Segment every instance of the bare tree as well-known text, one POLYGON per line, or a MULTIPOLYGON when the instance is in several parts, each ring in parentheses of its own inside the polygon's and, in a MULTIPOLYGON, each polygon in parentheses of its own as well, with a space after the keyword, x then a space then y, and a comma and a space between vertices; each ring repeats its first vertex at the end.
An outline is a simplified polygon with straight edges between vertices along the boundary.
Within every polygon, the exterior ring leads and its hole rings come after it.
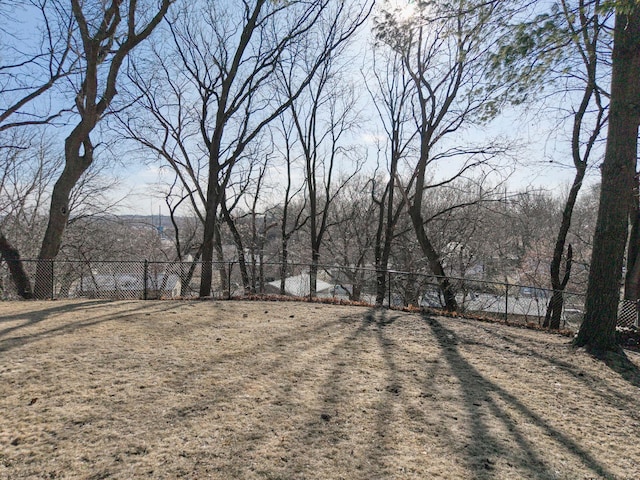
MULTIPOLYGON (((0 108, 0 150, 14 152, 28 149, 27 143, 17 144, 13 142, 20 136, 23 140, 34 135, 31 127, 49 125, 64 114, 68 109, 51 106, 56 104, 51 95, 54 85, 59 85, 61 79, 73 74, 78 60, 73 52, 72 37, 75 26, 73 17, 67 14, 61 1, 38 1, 0 5, 0 16, 2 23, 0 30, 0 108), (17 18, 28 18, 33 25, 27 31, 17 18), (15 135, 9 134, 10 130, 23 130, 15 135), (38 38, 34 41, 33 31, 39 31, 38 38)), ((19 252, 0 230, 2 241, 2 257, 6 259, 21 296, 28 298, 32 296, 30 283, 22 265, 19 252)), ((12 196, 20 196, 26 184, 29 193, 42 190, 39 186, 28 180, 19 187, 13 183, 12 196)), ((6 189, 9 171, 15 168, 14 161, 7 161, 3 172, 2 187, 6 189)), ((29 194, 16 203, 24 207, 23 201, 29 194)), ((37 175, 32 180, 43 180, 37 175)))
POLYGON ((166 47, 155 55, 157 68, 168 87, 161 98, 144 94, 148 84, 142 84, 141 91, 147 107, 160 127, 160 135, 153 137, 153 127, 141 135, 133 118, 125 122, 135 137, 145 137, 145 145, 154 149, 175 168, 182 169, 181 180, 200 187, 188 189, 198 193, 202 208, 204 226, 202 258, 203 262, 200 296, 208 296, 211 292, 213 250, 219 218, 224 216, 221 206, 237 166, 249 157, 244 153, 248 146, 257 141, 262 130, 289 107, 328 56, 351 36, 366 18, 370 5, 350 4, 328 0, 277 2, 259 0, 255 2, 239 1, 232 5, 225 5, 224 14, 215 3, 204 2, 195 9, 191 6, 169 21, 169 35, 173 43, 169 58, 166 54, 166 47), (273 83, 276 72, 283 69, 296 73, 290 96, 276 98, 273 83), (297 49, 312 38, 315 42, 312 68, 297 76, 297 49), (326 25, 326 37, 319 36, 318 25, 326 25), (180 112, 173 116, 166 115, 170 111, 180 112))
POLYGON ((34 291, 37 298, 46 298, 52 292, 51 276, 47 273, 50 263, 58 254, 70 212, 69 201, 71 192, 78 181, 94 161, 94 145, 91 138, 91 134, 100 121, 108 112, 117 93, 117 81, 120 70, 129 53, 150 35, 167 13, 172 0, 161 0, 156 10, 145 4, 139 4, 137 0, 122 1, 114 0, 104 3, 81 2, 77 0, 71 0, 72 15, 77 25, 78 43, 73 46, 82 52, 81 74, 75 99, 75 107, 79 120, 65 140, 65 166, 53 188, 49 213, 49 220, 38 256, 39 260, 34 291))
POLYGON ((13 2, 9 5, 2 5, 2 26, 0 30, 0 49, 2 53, 0 60, 0 132, 15 128, 50 124, 60 118, 69 111, 68 107, 58 107, 54 97, 54 87, 60 87, 61 80, 76 74, 79 60, 74 48, 73 38, 77 25, 65 2, 54 0, 34 0, 27 2, 13 2), (29 21, 28 29, 24 27, 27 17, 29 21))
POLYGON ((377 207, 378 213, 376 222, 377 226, 374 250, 375 265, 377 273, 376 288, 376 305, 382 305, 385 299, 388 266, 397 223, 406 206, 404 196, 396 194, 396 179, 399 172, 400 161, 411 154, 417 131, 412 125, 411 106, 415 92, 413 82, 402 65, 402 58, 400 52, 384 48, 374 48, 373 71, 375 78, 375 85, 366 84, 385 132, 384 142, 378 148, 379 153, 383 158, 379 160, 387 170, 386 177, 374 174, 370 184, 371 200, 377 207))
MULTIPOLYGON (((357 101, 353 87, 344 80, 344 75, 341 69, 345 68, 336 57, 328 56, 318 70, 315 78, 310 82, 302 95, 291 103, 290 110, 303 160, 309 212, 309 224, 311 259, 309 275, 310 279, 310 295, 316 295, 318 268, 323 241, 330 225, 332 203, 341 191, 360 168, 360 152, 349 146, 344 139, 348 133, 355 130, 358 118, 357 101), (339 178, 339 167, 346 164, 354 165, 349 173, 339 178)), ((290 77, 283 76, 283 82, 289 96, 293 96, 293 90, 290 84, 290 77)))
POLYGON ((606 121, 605 113, 606 107, 602 98, 607 94, 601 90, 598 71, 601 66, 600 37, 606 35, 603 25, 607 21, 606 17, 600 18, 600 1, 589 4, 581 0, 575 10, 571 9, 569 2, 562 0, 564 18, 567 22, 573 47, 578 52, 585 73, 582 98, 573 116, 573 129, 571 141, 572 157, 576 172, 572 185, 566 200, 550 266, 551 283, 553 292, 545 317, 544 326, 554 329, 560 328, 561 316, 563 308, 563 292, 569 282, 573 257, 573 249, 570 243, 567 248, 564 272, 561 280, 561 263, 578 194, 582 186, 593 149, 606 121), (589 115, 595 119, 590 124, 586 123, 589 115))
POLYGON ((284 114, 280 118, 280 126, 279 131, 284 142, 282 147, 278 149, 280 155, 283 159, 286 172, 284 180, 284 194, 281 200, 280 223, 280 294, 285 295, 286 278, 288 274, 288 268, 290 241, 294 235, 304 227, 309 219, 307 208, 307 197, 303 194, 306 189, 306 181, 302 181, 299 186, 294 185, 294 170, 296 166, 296 144, 295 125, 290 116, 286 118, 284 114))
POLYGON ((531 19, 514 25, 514 33, 499 50, 495 58, 495 70, 491 73, 497 76, 497 81, 517 79, 517 94, 511 98, 517 103, 522 102, 529 93, 536 93, 528 101, 533 102, 552 97, 561 98, 561 103, 554 103, 551 108, 557 111, 568 111, 568 115, 560 122, 570 121, 572 125, 570 139, 572 164, 575 169, 574 179, 565 201, 550 265, 550 277, 553 294, 549 302, 543 326, 559 329, 564 300, 563 293, 570 279, 574 249, 567 241, 572 222, 573 211, 589 165, 605 124, 608 93, 601 86, 609 78, 610 72, 604 57, 608 54, 611 39, 607 25, 611 14, 603 9, 600 0, 578 1, 561 0, 548 12, 539 13, 531 19), (562 268, 563 259, 565 263, 564 272, 562 268))
POLYGON ((333 259, 332 265, 340 266, 340 277, 348 280, 349 285, 342 285, 348 292, 350 300, 360 301, 367 274, 365 268, 372 260, 376 236, 376 219, 378 206, 371 200, 369 180, 361 175, 359 175, 342 188, 330 211, 331 220, 327 223, 331 225, 327 232, 326 248, 333 259))
MULTIPOLYGON (((450 182, 476 167, 487 164, 487 159, 495 156, 501 149, 494 146, 449 148, 440 153, 437 148, 447 136, 461 133, 467 126, 489 119, 499 110, 506 86, 493 84, 487 78, 491 55, 496 40, 503 32, 502 25, 507 14, 508 2, 459 2, 418 4, 411 18, 403 18, 393 11, 384 11, 377 25, 377 38, 401 54, 403 66, 415 86, 414 114, 418 136, 418 155, 406 181, 402 183, 402 192, 420 246, 429 263, 432 272, 438 280, 447 310, 455 311, 457 307, 454 289, 444 270, 440 254, 436 249, 427 228, 423 208, 425 191, 450 182), (446 160, 455 170, 454 174, 435 182, 429 183, 433 170, 439 161, 446 160)), ((395 180, 401 181, 399 174, 395 180)))
POLYGON ((31 298, 32 291, 29 279, 20 260, 20 252, 28 258, 33 258, 37 252, 37 239, 41 237, 44 226, 44 215, 43 208, 48 197, 48 190, 51 186, 50 179, 59 171, 62 161, 52 150, 52 143, 43 132, 32 127, 23 127, 0 132, 2 146, 0 152, 0 233, 2 240, 0 247, 0 255, 6 260, 19 294, 24 298, 31 298), (20 250, 15 245, 20 245, 20 250))

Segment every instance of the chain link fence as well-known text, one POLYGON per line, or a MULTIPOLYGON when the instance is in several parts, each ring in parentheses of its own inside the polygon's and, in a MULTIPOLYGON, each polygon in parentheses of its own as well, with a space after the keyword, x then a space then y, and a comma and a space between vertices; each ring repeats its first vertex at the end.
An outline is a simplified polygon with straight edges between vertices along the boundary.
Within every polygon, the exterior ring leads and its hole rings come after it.
MULTIPOLYGON (((251 295, 283 295, 295 297, 328 298, 396 308, 407 307, 442 309, 445 304, 438 279, 432 275, 418 272, 383 271, 367 268, 290 263, 286 264, 248 262, 242 270, 237 262, 213 262, 210 297, 221 299, 251 295)), ((51 261, 37 270, 38 260, 23 260, 23 264, 32 286, 39 282, 48 286, 44 296, 40 290, 40 298, 173 299, 198 297, 203 266, 201 262, 103 261, 51 261), (37 278, 37 271, 43 277, 37 278)), ((559 292, 554 296, 552 290, 532 286, 490 281, 449 277, 459 312, 521 323, 544 324, 550 302, 560 302, 558 327, 575 330, 580 326, 584 309, 584 294, 570 292, 559 292)), ((620 305, 619 325, 627 327, 638 326, 638 306, 636 302, 624 301, 620 305)), ((5 300, 19 299, 5 262, 0 265, 0 299, 5 300)))

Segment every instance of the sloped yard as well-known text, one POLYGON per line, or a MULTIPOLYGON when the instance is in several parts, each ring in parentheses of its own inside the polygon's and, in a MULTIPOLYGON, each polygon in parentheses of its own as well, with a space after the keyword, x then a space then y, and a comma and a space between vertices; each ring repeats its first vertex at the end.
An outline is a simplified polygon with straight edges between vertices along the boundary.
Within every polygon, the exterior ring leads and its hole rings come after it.
MULTIPOLYGON (((289 302, 158 302, 93 300, 44 302, 0 303, 0 479, 48 478, 335 479, 640 479, 640 380, 633 370, 620 373, 568 346, 568 338, 474 321, 364 308, 289 302)), ((629 351, 631 361, 640 366, 640 355, 629 351)))

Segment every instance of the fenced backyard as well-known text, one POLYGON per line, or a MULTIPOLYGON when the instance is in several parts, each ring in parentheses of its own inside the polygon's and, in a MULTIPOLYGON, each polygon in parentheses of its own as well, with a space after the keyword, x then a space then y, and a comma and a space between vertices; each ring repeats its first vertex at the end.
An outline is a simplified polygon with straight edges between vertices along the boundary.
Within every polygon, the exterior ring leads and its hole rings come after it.
MULTIPOLYGON (((370 307, 299 302, 233 301, 163 301, 80 299, 0 303, 0 479, 66 478, 71 479, 190 478, 263 480, 286 479, 331 480, 412 479, 483 480, 640 479, 640 415, 639 378, 630 371, 618 371, 571 348, 567 337, 485 322, 370 307)), ((629 361, 640 366, 640 354, 629 351, 629 361)))
MULTIPOLYGON (((214 282, 209 300, 199 302, 200 262, 51 262, 46 271, 51 290, 44 301, 19 302, 7 272, 1 270, 0 335, 0 478, 80 478, 345 479, 567 479, 582 478, 632 480, 640 476, 640 447, 632 439, 640 437, 639 352, 627 350, 629 365, 612 366, 575 351, 566 337, 494 323, 437 316, 443 303, 436 278, 422 273, 319 266, 315 294, 311 292, 308 264, 277 265, 257 265, 244 279, 237 263, 214 263, 214 282), (379 299, 387 308, 371 308, 379 299), (383 296, 378 283, 384 277, 383 296), (320 302, 294 301, 312 298, 320 302)), ((530 286, 453 278, 461 312, 515 323, 542 323, 552 291, 530 286)), ((565 292, 562 328, 577 329, 583 309, 583 295, 565 292)), ((33 283, 37 262, 24 262, 33 283)), ((635 303, 626 318, 637 323, 635 303)))
MULTIPOLYGON (((319 265, 315 293, 310 288, 309 264, 291 263, 284 267, 278 263, 250 264, 243 273, 238 262, 217 262, 212 265, 214 273, 210 296, 215 299, 243 298, 249 295, 283 295, 302 298, 329 298, 373 305, 381 305, 396 308, 412 306, 417 308, 442 309, 444 304, 437 278, 427 273, 392 270, 379 272, 371 268, 359 268, 330 265, 319 265)), ((50 290, 45 297, 52 299, 93 298, 124 299, 189 299, 198 297, 202 262, 104 261, 67 261, 57 260, 49 262, 42 272, 49 277, 50 290)), ((460 312, 499 319, 511 322, 542 324, 553 291, 537 286, 464 278, 451 277, 460 312)), ((576 330, 580 324, 584 308, 584 293, 564 291, 562 295, 563 301, 561 328, 576 330)), ((638 325, 638 309, 635 302, 621 302, 619 324, 629 327, 638 325)), ((1 298, 7 300, 19 298, 4 263, 0 266, 1 298)), ((35 281, 37 260, 22 260, 33 285, 35 281)))

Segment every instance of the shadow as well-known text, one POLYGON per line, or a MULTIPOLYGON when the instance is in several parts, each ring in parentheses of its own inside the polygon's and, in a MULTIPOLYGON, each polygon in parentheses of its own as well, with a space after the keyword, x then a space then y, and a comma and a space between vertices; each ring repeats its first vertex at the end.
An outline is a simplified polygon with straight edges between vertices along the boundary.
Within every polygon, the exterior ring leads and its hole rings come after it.
POLYGON ((313 444, 317 442, 329 441, 337 448, 350 450, 354 478, 382 478, 393 473, 391 463, 387 460, 392 456, 395 442, 392 432, 395 421, 394 417, 397 406, 402 404, 402 391, 404 383, 400 377, 394 358, 395 343, 386 335, 387 329, 400 317, 385 309, 371 309, 351 322, 358 326, 332 348, 328 356, 331 360, 331 366, 318 389, 319 395, 314 413, 302 430, 305 442, 313 444), (353 426, 344 415, 349 411, 363 414, 360 420, 371 424, 370 437, 364 441, 352 441, 355 434, 353 426), (371 377, 364 359, 380 361, 381 378, 371 377), (365 391, 353 391, 354 376, 368 379, 365 391), (364 398, 372 401, 363 409, 356 408, 355 404, 364 398))
MULTIPOLYGON (((207 365, 200 365, 194 373, 178 378, 172 388, 178 391, 198 390, 196 379, 204 377, 212 370, 226 364, 243 363, 251 373, 228 383, 222 378, 217 379, 215 396, 196 400, 167 411, 166 416, 173 422, 182 422, 213 411, 228 412, 228 408, 241 408, 252 403, 259 411, 245 428, 254 449, 263 448, 280 452, 281 466, 265 465, 259 473, 269 478, 278 478, 286 473, 286 478, 307 478, 309 460, 316 448, 325 450, 327 445, 337 450, 351 452, 348 468, 354 478, 364 479, 393 477, 392 459, 395 442, 403 440, 393 437, 394 413, 402 409, 404 383, 394 360, 396 345, 387 334, 399 317, 386 310, 369 309, 355 315, 343 315, 314 326, 307 326, 305 320, 290 326, 286 332, 269 338, 269 343, 260 343, 259 353, 249 347, 213 355, 207 365), (351 415, 370 426, 366 439, 359 438, 351 415), (289 414, 299 411, 296 430, 289 430, 289 414), (263 418, 270 418, 269 427, 257 435, 254 427, 261 424, 263 418), (315 396, 299 397, 301 391, 315 392, 315 396), (367 365, 364 360, 373 361, 375 365, 367 365), (273 436, 280 439, 274 446, 273 436), (273 358, 266 363, 262 358, 273 358)), ((247 475, 237 472, 238 477, 247 475)))
MULTIPOLYGON (((85 328, 109 321, 116 321, 124 319, 142 311, 148 311, 151 305, 147 303, 136 304, 135 308, 118 311, 114 316, 114 312, 108 312, 92 317, 91 309, 103 309, 107 306, 117 303, 111 300, 94 300, 86 302, 58 305, 40 310, 34 310, 18 314, 7 315, 0 317, 0 322, 14 321, 23 319, 27 320, 22 324, 0 330, 0 353, 4 352, 53 335, 63 335, 74 332, 81 328, 85 328), (31 333, 15 336, 9 335, 41 324, 56 314, 68 314, 79 310, 84 314, 83 319, 76 322, 68 322, 61 325, 31 333)), ((170 309, 176 306, 168 304, 153 304, 156 309, 161 311, 170 309)))
MULTIPOLYGON (((24 312, 0 316, 0 324, 22 320, 24 322, 17 325, 5 328, 0 330, 0 339, 7 336, 12 333, 19 330, 34 326, 40 323, 54 315, 71 313, 78 310, 84 311, 93 308, 101 308, 112 302, 108 300, 94 300, 88 302, 60 304, 45 308, 41 310, 31 310, 24 312)), ((26 303, 23 305, 36 305, 32 303, 26 303)))
MULTIPOLYGON (((400 369, 396 359, 411 353, 398 340, 398 332, 403 326, 396 321, 401 316, 386 310, 371 309, 358 315, 339 317, 311 328, 303 324, 271 339, 263 351, 267 355, 283 351, 283 357, 266 365, 248 349, 214 356, 213 362, 240 361, 255 364, 255 375, 217 388, 218 394, 204 403, 201 399, 183 408, 197 416, 204 411, 218 408, 232 399, 241 402, 266 375, 273 378, 271 397, 259 408, 274 420, 272 434, 283 438, 278 446, 288 445, 279 469, 272 465, 261 473, 268 476, 283 473, 303 476, 310 458, 299 455, 301 451, 312 452, 317 447, 351 452, 348 468, 352 469, 352 478, 391 478, 399 473, 393 469, 395 448, 409 439, 396 436, 395 424, 412 419, 408 433, 423 441, 435 436, 440 448, 456 448, 450 451, 476 480, 494 479, 495 463, 503 460, 535 478, 551 480, 557 478, 557 473, 546 461, 543 451, 546 446, 528 438, 529 434, 523 421, 541 430, 549 441, 548 448, 559 448, 576 458, 596 475, 613 478, 610 471, 574 440, 553 426, 514 395, 489 379, 463 357, 459 349, 465 340, 433 318, 423 317, 428 328, 422 330, 439 349, 438 360, 416 359, 419 376, 400 369), (465 418, 457 418, 449 412, 446 399, 438 398, 435 377, 441 379, 451 374, 460 391, 452 400, 462 405, 465 418), (287 411, 299 410, 302 405, 306 412, 298 418, 298 427, 292 431, 280 426, 278 418, 286 419, 287 411), (367 440, 356 437, 357 431, 348 415, 353 415, 370 426, 367 440), (317 352, 316 361, 288 361, 286 352, 317 352), (363 349, 375 357, 377 377, 367 375, 363 349), (315 401, 298 399, 298 390, 311 389, 318 393, 315 401), (421 386, 425 402, 418 406, 410 389, 421 386), (361 395, 370 399, 364 415, 358 415, 360 407, 356 405, 361 395), (461 440, 455 429, 469 431, 468 438, 461 440), (354 391, 352 387, 357 382, 368 390, 354 391), (501 425, 502 436, 495 430, 495 420, 501 425), (336 341, 335 335, 343 332, 346 328, 345 335, 336 341), (425 414, 435 411, 440 418, 425 414), (487 414, 494 420, 490 425, 487 414)), ((271 445, 269 436, 250 438, 254 444, 271 445)), ((176 409, 176 415, 179 420, 185 415, 176 409)), ((202 366, 203 374, 211 366, 202 366)))
POLYGON ((534 446, 526 437, 524 430, 500 403, 514 410, 526 420, 543 431, 548 438, 552 438, 559 443, 595 474, 609 478, 615 477, 605 466, 601 464, 587 451, 572 439, 551 425, 521 402, 518 398, 484 376, 462 356, 458 349, 455 333, 444 326, 435 318, 425 316, 425 320, 441 347, 442 353, 453 374, 459 381, 465 409, 468 414, 472 434, 470 447, 476 454, 470 457, 466 457, 469 469, 475 473, 474 478, 481 480, 493 478, 491 457, 509 458, 513 461, 519 462, 521 467, 526 468, 537 478, 554 479, 556 475, 552 468, 546 464, 544 458, 535 452, 534 446), (508 446, 491 433, 482 416, 477 413, 478 399, 483 401, 493 415, 508 431, 514 443, 508 446), (473 457, 487 460, 476 463, 472 462, 473 457))
MULTIPOLYGON (((77 322, 40 326, 40 332, 0 340, 0 351, 50 335, 62 335, 103 322, 143 319, 130 336, 123 336, 116 359, 108 342, 97 359, 83 358, 86 376, 77 401, 94 402, 59 429, 66 435, 84 440, 83 425, 107 423, 112 427, 129 431, 132 420, 120 417, 143 418, 132 436, 115 435, 108 454, 128 455, 121 452, 123 439, 150 443, 149 450, 167 446, 167 477, 208 478, 215 467, 221 478, 434 478, 426 473, 430 465, 418 455, 430 445, 429 461, 444 457, 443 465, 461 465, 471 479, 488 480, 495 477, 495 462, 503 460, 515 465, 519 476, 544 480, 558 477, 544 459, 544 448, 562 448, 562 452, 578 458, 592 473, 614 477, 583 448, 470 363, 462 346, 474 338, 463 338, 437 320, 424 316, 378 309, 361 309, 353 313, 326 309, 300 314, 269 306, 242 322, 243 312, 216 301, 190 320, 175 321, 164 313, 186 303, 145 302, 101 314, 89 313, 77 322), (529 437, 531 425, 544 433, 545 445, 529 437), (232 335, 242 335, 243 341, 231 346, 225 342, 232 335), (439 395, 438 388, 447 383, 449 397, 439 395), (189 348, 205 353, 193 359, 189 348), (450 408, 457 408, 463 415, 452 416, 450 408), (325 468, 336 475, 326 476, 325 468)), ((36 324, 60 312, 60 305, 37 313, 36 324)), ((105 306, 96 302, 90 308, 105 306)))
POLYGON ((621 376, 627 382, 636 387, 640 388, 640 367, 630 360, 624 352, 623 350, 619 352, 609 352, 596 356, 601 360, 612 370, 621 376))
MULTIPOLYGON (((517 330, 508 332, 508 336, 503 334, 504 340, 518 349, 521 355, 533 356, 562 371, 571 376, 574 380, 592 388, 594 382, 600 383, 604 380, 596 378, 583 371, 577 370, 575 365, 561 360, 551 355, 546 355, 530 347, 531 338, 523 338, 517 334, 517 330)), ((623 353, 613 353, 600 358, 584 352, 589 356, 601 360, 610 368, 617 373, 626 381, 632 385, 640 388, 640 369, 623 353)), ((621 392, 609 383, 608 386, 599 393, 613 405, 618 405, 618 409, 629 404, 629 414, 636 413, 632 406, 634 398, 621 392)), ((568 341, 563 347, 577 354, 583 353, 575 348, 568 341)), ((496 331, 480 325, 477 326, 489 335, 496 335, 496 331)), ((495 347, 489 345, 482 345, 490 350, 495 347)), ((516 349, 511 348, 512 353, 516 349)), ((480 345, 479 341, 474 343, 480 345)))

